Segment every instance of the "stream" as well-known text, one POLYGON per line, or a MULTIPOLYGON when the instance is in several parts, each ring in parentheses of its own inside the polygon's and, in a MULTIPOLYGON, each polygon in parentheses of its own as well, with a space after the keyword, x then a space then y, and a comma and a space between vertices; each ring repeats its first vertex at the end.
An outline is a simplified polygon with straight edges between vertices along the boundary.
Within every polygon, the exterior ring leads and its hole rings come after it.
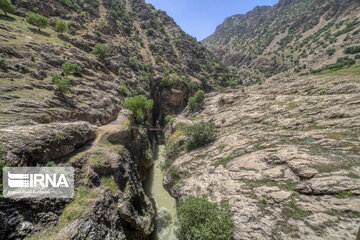
POLYGON ((148 179, 145 184, 145 189, 148 195, 152 197, 154 202, 155 202, 157 215, 156 220, 156 229, 154 235, 152 239, 159 240, 176 240, 174 232, 175 228, 176 212, 176 202, 164 188, 162 184, 163 180, 163 173, 161 169, 161 164, 164 160, 165 145, 156 145, 155 156, 156 156, 154 165, 149 171, 148 179))

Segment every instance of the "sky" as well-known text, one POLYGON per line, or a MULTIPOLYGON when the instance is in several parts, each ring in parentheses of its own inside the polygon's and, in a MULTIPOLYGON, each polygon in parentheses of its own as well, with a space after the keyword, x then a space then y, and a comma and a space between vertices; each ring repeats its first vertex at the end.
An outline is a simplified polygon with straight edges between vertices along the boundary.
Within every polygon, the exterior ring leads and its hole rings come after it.
POLYGON ((156 7, 156 9, 160 9, 166 11, 169 16, 171 16, 182 29, 189 34, 197 38, 198 42, 202 40, 213 33, 218 25, 222 23, 226 18, 236 14, 243 14, 253 9, 254 7, 264 5, 275 5, 279 0, 144 0, 148 3, 150 3, 156 7))

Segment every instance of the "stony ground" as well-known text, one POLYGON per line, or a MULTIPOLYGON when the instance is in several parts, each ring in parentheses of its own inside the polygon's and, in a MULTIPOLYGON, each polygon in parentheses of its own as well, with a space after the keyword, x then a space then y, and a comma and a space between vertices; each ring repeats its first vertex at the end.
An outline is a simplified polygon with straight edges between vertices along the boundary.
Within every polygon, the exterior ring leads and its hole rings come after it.
POLYGON ((210 200, 216 202, 226 201, 230 204, 236 226, 235 239, 355 239, 360 223, 360 66, 320 75, 305 76, 294 79, 273 80, 261 85, 248 88, 229 90, 224 93, 212 93, 207 96, 203 109, 197 113, 185 112, 172 122, 167 134, 168 144, 180 143, 184 141, 183 131, 175 130, 176 125, 193 123, 202 120, 215 122, 217 129, 216 142, 189 153, 181 152, 181 156, 176 159, 166 177, 164 183, 175 197, 190 195, 205 196, 210 200))

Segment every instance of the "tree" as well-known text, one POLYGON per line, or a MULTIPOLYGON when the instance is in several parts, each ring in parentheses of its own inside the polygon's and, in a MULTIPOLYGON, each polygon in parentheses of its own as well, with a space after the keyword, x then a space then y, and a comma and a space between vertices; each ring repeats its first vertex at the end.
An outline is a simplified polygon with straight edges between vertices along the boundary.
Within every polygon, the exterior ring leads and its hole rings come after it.
POLYGON ((94 54, 101 58, 105 58, 107 56, 108 52, 108 50, 109 50, 107 45, 105 44, 97 44, 94 49, 94 54))
POLYGON ((154 101, 150 99, 147 99, 146 96, 142 95, 138 95, 130 98, 126 98, 125 102, 124 103, 124 107, 128 109, 132 112, 133 121, 137 122, 135 123, 143 124, 146 116, 146 111, 152 109, 154 104, 154 101))
POLYGON ((205 96, 204 91, 200 90, 198 91, 197 91, 195 95, 189 99, 189 101, 188 105, 190 110, 192 111, 196 110, 202 105, 205 98, 205 96))
POLYGON ((11 0, 0 0, 0 8, 4 13, 6 17, 7 15, 7 13, 14 13, 15 11, 15 7, 12 5, 11 0))
POLYGON ((230 240, 234 239, 233 235, 234 229, 234 224, 230 210, 229 204, 223 204, 219 207, 214 203, 209 202, 207 199, 190 196, 180 201, 177 207, 178 223, 178 227, 175 232, 175 234, 178 240, 201 240, 205 239, 212 240, 230 240))
POLYGON ((39 14, 34 13, 30 13, 26 18, 26 21, 32 25, 37 26, 40 32, 42 27, 43 29, 49 25, 48 20, 46 17, 39 14))
POLYGON ((187 141, 185 146, 187 151, 191 151, 197 148, 205 145, 215 140, 215 124, 211 122, 207 123, 206 124, 203 120, 201 122, 192 126, 187 127, 186 134, 189 137, 187 141))
POLYGON ((62 66, 63 72, 66 77, 71 73, 79 73, 83 70, 82 69, 79 65, 70 63, 71 62, 66 62, 62 64, 62 66))
POLYGON ((62 35, 63 33, 68 31, 68 26, 66 22, 64 21, 58 20, 56 23, 56 29, 58 33, 59 31, 62 35))
POLYGON ((54 85, 55 84, 60 92, 63 94, 67 93, 70 89, 72 85, 71 82, 71 80, 67 78, 61 78, 63 77, 59 75, 55 75, 52 77, 52 81, 54 85))

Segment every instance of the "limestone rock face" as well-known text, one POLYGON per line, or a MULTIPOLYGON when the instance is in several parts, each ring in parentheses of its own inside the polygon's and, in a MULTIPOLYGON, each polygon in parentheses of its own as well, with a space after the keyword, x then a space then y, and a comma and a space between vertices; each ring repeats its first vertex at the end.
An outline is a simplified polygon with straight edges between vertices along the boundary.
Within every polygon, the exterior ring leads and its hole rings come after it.
POLYGON ((30 236, 40 239, 107 239, 145 239, 153 232, 155 212, 152 203, 146 195, 142 186, 142 182, 146 177, 146 172, 153 162, 151 148, 146 132, 135 132, 127 135, 129 142, 123 141, 124 136, 119 136, 119 132, 124 131, 128 126, 126 116, 120 115, 115 123, 110 124, 97 128, 97 137, 92 143, 84 144, 89 140, 94 140, 95 136, 95 127, 87 122, 59 123, 14 127, 9 127, 1 130, 1 141, 3 145, 3 161, 12 166, 72 166, 75 170, 75 194, 74 199, 21 199, 17 200, 1 199, 0 204, 0 234, 5 239, 22 239, 30 236))
POLYGON ((224 93, 208 93, 203 106, 198 112, 185 111, 169 123, 165 132, 168 149, 167 160, 171 169, 164 178, 164 184, 174 197, 179 198, 190 195, 205 196, 211 201, 219 203, 225 201, 230 204, 236 228, 235 239, 341 239, 345 238, 354 239, 359 229, 360 219, 360 157, 360 109, 359 105, 360 89, 359 74, 349 75, 345 69, 338 72, 316 76, 307 76, 270 81, 262 85, 229 90, 224 93), (215 122, 217 137, 214 142, 190 152, 185 152, 183 146, 187 141, 182 129, 187 125, 194 124, 200 121, 215 122))

